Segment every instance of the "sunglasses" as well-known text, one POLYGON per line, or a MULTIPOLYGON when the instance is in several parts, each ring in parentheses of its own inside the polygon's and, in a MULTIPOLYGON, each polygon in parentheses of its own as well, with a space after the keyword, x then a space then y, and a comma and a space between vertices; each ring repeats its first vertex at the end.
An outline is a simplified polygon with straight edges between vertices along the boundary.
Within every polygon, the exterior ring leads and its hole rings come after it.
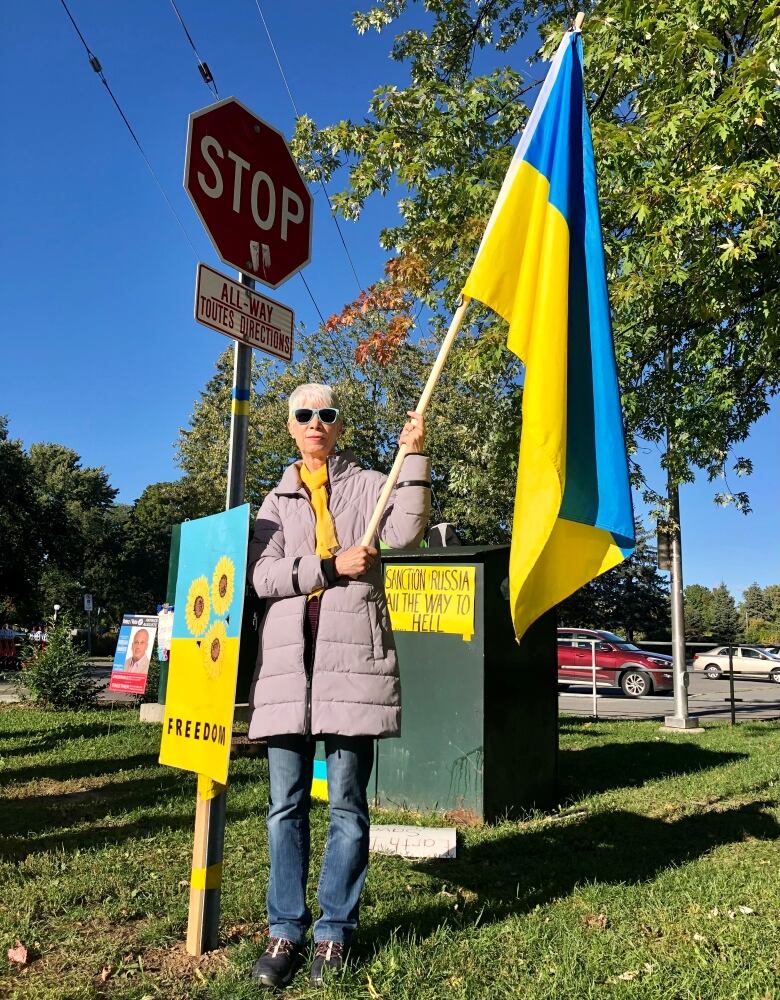
POLYGON ((330 425, 334 424, 338 418, 340 410, 333 407, 323 407, 321 408, 298 408, 294 410, 293 417, 299 424, 304 425, 309 424, 315 414, 323 424, 330 425))

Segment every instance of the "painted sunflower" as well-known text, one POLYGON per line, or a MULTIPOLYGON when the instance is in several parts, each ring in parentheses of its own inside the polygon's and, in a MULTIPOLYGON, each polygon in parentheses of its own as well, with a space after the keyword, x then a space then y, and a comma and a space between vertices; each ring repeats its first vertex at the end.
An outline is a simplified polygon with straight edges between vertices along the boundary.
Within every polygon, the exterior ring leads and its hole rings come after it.
POLYGON ((210 618, 210 602, 208 581, 204 575, 197 578, 191 583, 188 594, 185 614, 187 627, 194 636, 198 636, 205 632, 210 618))
POLYGON ((217 679, 221 673, 226 661, 227 652, 225 623, 218 619, 211 626, 201 643, 201 653, 204 669, 209 677, 213 680, 217 679))
POLYGON ((231 559, 226 556, 222 556, 217 563, 212 580, 212 603, 215 614, 222 616, 226 614, 233 600, 235 581, 235 568, 231 559))

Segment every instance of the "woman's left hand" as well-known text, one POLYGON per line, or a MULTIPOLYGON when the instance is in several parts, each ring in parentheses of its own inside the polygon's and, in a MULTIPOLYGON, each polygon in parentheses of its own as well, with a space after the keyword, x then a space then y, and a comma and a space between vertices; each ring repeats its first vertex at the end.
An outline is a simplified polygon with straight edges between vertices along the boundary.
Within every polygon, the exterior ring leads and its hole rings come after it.
POLYGON ((406 411, 410 419, 405 424, 399 438, 399 445, 406 445, 407 453, 412 454, 419 454, 422 450, 424 442, 425 428, 425 424, 423 415, 415 411, 406 411))

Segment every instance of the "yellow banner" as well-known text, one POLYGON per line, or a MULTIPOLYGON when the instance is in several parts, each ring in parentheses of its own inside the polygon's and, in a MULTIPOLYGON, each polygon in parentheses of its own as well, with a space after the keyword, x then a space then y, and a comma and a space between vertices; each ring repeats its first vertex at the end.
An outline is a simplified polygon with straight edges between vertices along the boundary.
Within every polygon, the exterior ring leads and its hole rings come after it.
POLYGON ((475 566, 393 564, 385 567, 385 585, 392 627, 396 631, 439 633, 461 635, 464 641, 471 641, 474 631, 475 566))
POLYGON ((186 769, 209 777, 222 784, 226 784, 232 731, 239 643, 237 638, 225 638, 220 672, 214 677, 203 668, 203 643, 193 639, 173 639, 171 644, 169 675, 160 757, 160 763, 186 769))
MULTIPOLYGON (((226 784, 231 743, 243 602, 249 508, 245 505, 220 514, 185 523, 182 528, 165 710, 159 763, 192 771, 222 785, 226 784)), ((206 783, 198 780, 201 793, 208 790, 206 783)))

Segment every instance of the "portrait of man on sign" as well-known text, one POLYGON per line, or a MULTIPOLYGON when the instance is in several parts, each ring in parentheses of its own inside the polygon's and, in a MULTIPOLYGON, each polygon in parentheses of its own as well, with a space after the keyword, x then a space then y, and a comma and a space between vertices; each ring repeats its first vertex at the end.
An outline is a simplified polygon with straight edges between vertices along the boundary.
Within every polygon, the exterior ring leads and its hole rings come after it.
POLYGON ((131 673, 138 673, 147 674, 149 666, 149 655, 148 651, 150 635, 147 629, 142 627, 135 630, 131 638, 130 647, 131 653, 125 661, 124 670, 131 673))

